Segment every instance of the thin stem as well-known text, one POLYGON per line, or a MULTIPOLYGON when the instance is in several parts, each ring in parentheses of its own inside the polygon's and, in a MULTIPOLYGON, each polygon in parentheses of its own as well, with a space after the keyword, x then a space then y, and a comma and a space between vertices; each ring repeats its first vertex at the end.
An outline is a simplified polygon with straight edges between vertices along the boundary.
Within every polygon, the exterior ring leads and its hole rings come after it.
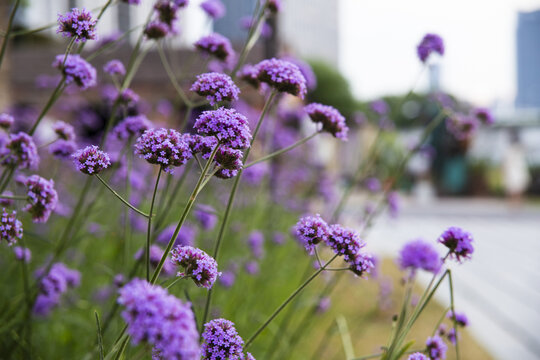
POLYGON ((273 158, 289 151, 305 143, 320 133, 320 131, 318 131, 313 134, 304 138, 289 146, 279 150, 271 153, 244 166, 244 169, 252 166, 256 164, 273 158))
POLYGON ((143 216, 148 218, 152 217, 150 215, 145 213, 137 208, 131 204, 126 200, 111 187, 100 175, 96 174, 92 176, 94 176, 112 193, 121 201, 127 206, 134 211, 143 216))
POLYGON ((458 339, 457 326, 457 321, 455 311, 454 300, 454 296, 453 283, 451 270, 448 270, 449 287, 450 291, 450 297, 453 325, 455 339, 455 343, 456 359, 460 360, 459 343, 458 339))
POLYGON ((185 93, 182 88, 178 82, 176 77, 173 72, 165 54, 162 47, 161 43, 158 43, 157 47, 160 58, 164 68, 171 82, 171 83, 182 100, 187 106, 192 106, 192 102, 188 99, 185 93))
MULTIPOLYGON (((147 235, 146 242, 146 280, 149 281, 150 277, 150 248, 152 228, 152 220, 153 216, 149 216, 148 219, 147 235)), ((153 214, 154 205, 157 191, 159 182, 163 168, 160 166, 156 180, 151 202, 150 210, 150 214, 153 214)))
POLYGON ((0 195, 1 200, 2 199, 15 200, 26 200, 29 198, 26 196, 16 196, 4 195, 0 195))
POLYGON ((65 83, 65 76, 63 76, 59 82, 54 90, 45 106, 34 123, 32 127, 28 133, 29 135, 33 135, 37 128, 39 124, 50 109, 59 96, 63 91, 63 87, 65 83))
POLYGON ((8 21, 7 27, 0 51, 0 68, 1 68, 4 56, 7 48, 8 40, 9 39, 12 28, 13 21, 16 13, 21 1, 20 0, 16 0, 11 11, 8 21))

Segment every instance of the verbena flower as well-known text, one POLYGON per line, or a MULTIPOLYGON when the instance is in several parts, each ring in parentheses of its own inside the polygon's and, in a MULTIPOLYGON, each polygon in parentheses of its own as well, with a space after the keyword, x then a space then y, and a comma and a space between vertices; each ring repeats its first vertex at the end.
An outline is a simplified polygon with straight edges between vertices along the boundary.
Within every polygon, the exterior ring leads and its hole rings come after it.
POLYGON ((349 128, 347 127, 345 118, 340 113, 338 110, 330 106, 317 103, 311 103, 304 108, 304 109, 313 122, 322 124, 323 131, 325 131, 342 140, 347 140, 347 135, 349 128))
POLYGON ((203 159, 208 160, 213 150, 218 144, 218 140, 213 136, 205 136, 186 134, 185 137, 186 141, 188 141, 190 148, 194 155, 200 153, 203 159))
POLYGON ((160 21, 151 21, 146 27, 144 31, 144 33, 148 39, 158 40, 168 35, 169 31, 170 30, 168 25, 160 21))
POLYGON ((464 327, 468 326, 469 322, 467 316, 463 313, 455 313, 451 311, 449 311, 447 315, 447 318, 451 320, 456 322, 456 324, 462 327, 464 327))
POLYGON ((194 215, 197 220, 201 226, 205 230, 212 230, 215 226, 217 222, 218 218, 213 207, 209 205, 199 204, 194 210, 194 215))
POLYGON ((95 40, 97 35, 95 29, 98 20, 92 18, 91 13, 85 9, 80 10, 74 7, 72 10, 64 15, 58 14, 58 26, 57 33, 61 33, 65 37, 71 37, 75 39, 75 42, 84 42, 88 40, 95 40))
POLYGON ((237 150, 224 146, 220 147, 215 156, 215 161, 217 165, 222 167, 227 170, 237 171, 241 169, 243 165, 242 159, 243 157, 243 153, 241 150, 237 150))
POLYGON ((73 126, 63 121, 57 121, 53 126, 53 131, 57 134, 60 139, 73 141, 76 137, 75 132, 73 126))
POLYGON ((380 116, 388 114, 390 110, 390 108, 387 102, 381 99, 377 99, 379 100, 372 101, 370 104, 370 109, 376 114, 380 116))
POLYGON ((0 116, 0 128, 7 130, 13 125, 14 121, 14 117, 6 113, 1 113, 0 116))
POLYGON ((474 250, 472 243, 473 239, 472 235, 468 232, 458 227, 450 227, 438 238, 438 242, 444 245, 449 249, 451 257, 455 258, 458 262, 462 262, 462 259, 470 259, 474 250))
POLYGON ((306 62, 298 58, 291 56, 282 57, 282 60, 288 61, 296 65, 306 80, 306 86, 308 90, 312 90, 316 88, 317 83, 317 79, 315 74, 311 66, 306 62))
POLYGON ((381 183, 379 179, 375 177, 368 177, 364 182, 365 187, 370 191, 370 192, 375 193, 381 190, 381 183))
POLYGON ((212 320, 204 325, 204 331, 202 335, 203 340, 202 349, 202 357, 206 360, 218 360, 223 359, 238 360, 243 359, 243 353, 242 353, 244 342, 238 333, 233 322, 222 318, 212 320))
POLYGON ((397 217, 399 213, 400 205, 400 199, 399 195, 397 191, 393 191, 389 192, 386 199, 390 215, 390 216, 394 217, 397 217))
POLYGON ((372 254, 362 253, 358 253, 354 255, 348 262, 350 270, 356 275, 360 277, 364 277, 372 271, 375 267, 375 266, 372 254))
MULTIPOLYGON (((159 246, 155 245, 151 245, 150 248, 149 260, 150 264, 153 268, 157 268, 160 262, 164 252, 159 246)), ((175 267, 169 258, 167 258, 164 263, 161 273, 167 276, 171 276, 176 272, 175 267)), ((144 256, 145 252, 145 248, 141 248, 135 253, 134 258, 136 260, 140 260, 144 256)))
POLYGON ((224 145, 234 149, 243 149, 249 147, 251 138, 252 138, 247 119, 245 116, 239 113, 234 109, 227 109, 221 106, 218 110, 205 111, 199 116, 194 125, 199 134, 209 136, 214 136, 224 145))
POLYGON ((197 75, 197 79, 190 88, 190 90, 195 92, 201 96, 206 96, 207 99, 212 106, 222 101, 228 101, 237 100, 240 90, 228 75, 221 73, 212 72, 199 75, 197 75))
POLYGON ((235 53, 229 40, 229 39, 217 33, 213 33, 200 39, 194 44, 196 48, 202 53, 216 58, 221 61, 227 62, 231 60, 231 58, 235 56, 235 53))
POLYGON ((54 180, 47 180, 37 175, 32 175, 24 180, 24 184, 27 188, 27 203, 23 209, 31 214, 34 222, 38 223, 42 223, 47 221, 50 215, 57 205, 58 197, 56 190, 54 188, 54 180))
POLYGON ((80 273, 77 271, 69 268, 62 263, 54 263, 47 274, 43 274, 44 269, 39 269, 35 274, 37 278, 41 278, 38 295, 35 302, 33 312, 44 317, 49 314, 52 309, 58 305, 61 299, 61 295, 67 291, 70 288, 78 287, 80 284, 80 273))
POLYGON ((454 328, 451 328, 448 333, 447 336, 448 341, 454 345, 456 344, 457 338, 460 334, 456 332, 454 328))
POLYGON ((479 126, 479 121, 476 117, 468 115, 462 114, 454 114, 446 119, 446 127, 449 132, 458 140, 463 141, 470 139, 475 132, 479 126))
POLYGON ((177 276, 187 277, 191 277, 196 285, 199 287, 211 288, 220 274, 217 269, 218 265, 216 261, 202 250, 188 246, 178 246, 171 251, 172 262, 184 268, 184 272, 178 272, 177 276))
POLYGON ((119 290, 118 303, 126 308, 121 314, 127 325, 127 332, 132 338, 134 345, 143 342, 150 344, 162 359, 188 360, 196 360, 200 359, 199 337, 194 316, 189 303, 185 303, 168 293, 166 289, 139 279, 134 279, 119 290))
POLYGON ((35 169, 39 163, 39 157, 37 152, 37 148, 31 136, 23 132, 9 135, 9 139, 0 150, 0 154, 1 164, 6 166, 15 167, 22 169, 35 169))
POLYGON ((328 224, 323 220, 319 214, 314 215, 316 216, 306 216, 301 218, 296 225, 295 229, 297 238, 310 254, 312 253, 316 246, 320 243, 326 243, 330 234, 330 228, 328 224))
MULTIPOLYGON (((194 243, 197 236, 197 228, 189 222, 185 222, 181 228, 174 243, 175 246, 181 245, 182 246, 192 246, 194 243)), ((156 241, 157 242, 164 245, 168 244, 174 233, 176 228, 176 224, 171 224, 173 225, 168 226, 157 236, 156 241)))
POLYGON ((202 2, 200 6, 205 12, 207 15, 213 19, 218 19, 223 17, 226 13, 226 9, 224 4, 219 0, 207 0, 203 2, 202 2))
POLYGON ((120 104, 128 106, 132 106, 137 104, 138 103, 140 98, 138 94, 136 93, 131 89, 127 88, 119 92, 115 91, 116 92, 115 97, 115 101, 116 101, 120 104))
POLYGON ((192 153, 190 149, 189 144, 181 134, 175 130, 160 128, 146 130, 137 140, 135 147, 135 152, 140 158, 144 158, 148 163, 162 166, 165 171, 171 173, 173 172, 173 168, 185 164, 188 160, 192 158, 192 153))
POLYGON ((258 231, 252 231, 249 235, 247 240, 248 248, 249 246, 251 252, 255 258, 262 258, 264 254, 264 236, 262 232, 258 231))
POLYGON ((126 70, 123 64, 120 60, 114 59, 106 63, 103 68, 104 72, 112 76, 116 75, 123 76, 126 74, 126 70))
POLYGON ((138 137, 143 134, 147 130, 153 128, 153 124, 146 116, 141 114, 142 115, 129 116, 116 125, 112 132, 119 140, 126 140, 134 137, 138 137))
POLYGON ((427 356, 419 352, 417 352, 412 354, 406 359, 409 360, 430 360, 427 356))
POLYGON ((111 163, 109 155, 101 150, 95 145, 91 145, 79 150, 72 155, 76 168, 83 173, 89 175, 94 175, 98 174, 107 168, 111 165, 111 163))
POLYGON ((443 41, 441 37, 435 34, 426 34, 419 45, 417 47, 417 54, 421 61, 425 63, 429 57, 431 53, 436 52, 440 54, 441 56, 444 55, 444 45, 443 41))
POLYGON ((230 270, 228 270, 223 272, 219 279, 221 285, 227 288, 229 288, 233 285, 234 285, 236 278, 236 273, 230 270))
POLYGON ((77 150, 77 145, 74 141, 64 140, 58 140, 49 146, 49 153, 55 157, 59 159, 66 159, 70 158, 73 153, 77 150))
POLYGON ((437 335, 428 338, 426 342, 427 352, 431 360, 440 360, 445 359, 446 355, 447 347, 443 340, 438 336, 437 335))
POLYGON ((303 99, 307 92, 306 81, 299 68, 293 63, 283 60, 273 58, 271 59, 263 60, 256 65, 258 79, 262 82, 266 83, 280 92, 285 92, 299 97, 303 99))
POLYGON ((237 76, 242 80, 253 86, 257 90, 260 86, 260 81, 257 76, 258 76, 258 71, 256 67, 250 64, 246 64, 238 71, 237 76))
POLYGON ((320 298, 317 304, 315 312, 318 314, 322 314, 326 312, 327 312, 331 305, 331 298, 327 296, 323 296, 325 297, 320 298))
POLYGON ((244 266, 244 268, 247 274, 252 275, 256 275, 260 272, 260 268, 258 262, 253 260, 252 261, 248 261, 244 266))
POLYGON ((355 256, 359 251, 365 244, 361 239, 358 233, 351 229, 345 228, 338 224, 330 225, 330 233, 327 242, 329 246, 333 249, 336 254, 344 256, 345 261, 350 262, 355 261, 355 256))
POLYGON ((172 33, 174 30, 174 24, 177 19, 177 15, 178 7, 175 3, 168 0, 159 0, 155 3, 154 8, 159 17, 159 21, 167 25, 172 33))
POLYGON ((16 246, 13 249, 13 250, 15 257, 18 261, 22 261, 26 263, 30 263, 32 254, 30 249, 24 247, 16 246))
POLYGON ((486 125, 491 125, 494 123, 494 119, 493 115, 489 109, 485 108, 478 108, 474 109, 473 114, 480 122, 486 125))
POLYGON ((438 273, 442 265, 441 259, 435 248, 431 244, 420 239, 409 242, 401 249, 398 260, 398 264, 402 270, 406 269, 410 269, 414 271, 418 269, 422 269, 429 272, 438 273))
POLYGON ((78 55, 68 55, 64 65, 64 59, 65 55, 61 54, 56 56, 55 60, 52 65, 54 67, 60 70, 65 77, 65 81, 67 85, 74 83, 83 90, 85 90, 96 85, 96 79, 97 77, 95 68, 78 55))
POLYGON ((3 208, 1 217, 0 218, 0 241, 6 241, 9 246, 15 244, 18 240, 22 239, 23 234, 23 230, 22 223, 16 217, 16 211, 12 211, 11 213, 7 212, 5 208, 3 208))

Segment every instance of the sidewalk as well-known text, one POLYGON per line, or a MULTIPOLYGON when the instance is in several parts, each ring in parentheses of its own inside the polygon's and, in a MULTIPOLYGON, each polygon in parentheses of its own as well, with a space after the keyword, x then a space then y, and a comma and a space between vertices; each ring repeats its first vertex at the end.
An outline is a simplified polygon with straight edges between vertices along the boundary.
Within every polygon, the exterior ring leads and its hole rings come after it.
MULTIPOLYGON (((470 320, 470 331, 496 359, 514 359, 527 360, 540 359, 540 206, 526 205, 512 208, 503 200, 469 199, 440 199, 431 204, 416 205, 412 200, 403 200, 401 214, 396 220, 382 216, 367 238, 368 249, 379 255, 395 257, 402 245, 409 240, 420 237, 433 242, 448 226, 459 226, 471 232, 475 238, 473 259, 461 265, 452 266, 457 309, 466 313, 470 320)), ((352 201, 346 212, 349 224, 361 216, 354 210, 359 208, 352 201)), ((442 304, 449 304, 448 286, 444 286, 436 297, 442 304)), ((429 277, 420 277, 420 281, 427 283, 429 277)))

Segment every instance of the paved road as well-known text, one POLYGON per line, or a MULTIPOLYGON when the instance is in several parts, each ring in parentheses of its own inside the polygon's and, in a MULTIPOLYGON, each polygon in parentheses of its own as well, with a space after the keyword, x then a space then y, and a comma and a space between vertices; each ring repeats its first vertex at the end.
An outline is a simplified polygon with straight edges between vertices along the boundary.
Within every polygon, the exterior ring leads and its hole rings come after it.
MULTIPOLYGON (((514 359, 527 360, 540 359, 540 206, 511 207, 506 202, 495 200, 438 200, 434 203, 421 205, 409 200, 404 202, 402 213, 398 219, 381 218, 367 239, 368 247, 377 254, 394 256, 404 243, 411 239, 421 237, 427 240, 434 240, 449 226, 459 226, 471 232, 475 239, 475 252, 472 260, 460 266, 452 266, 457 308, 467 313, 471 323, 470 331, 493 355, 495 359, 514 359)), ((446 286, 436 297, 444 304, 449 304, 449 293, 446 286)), ((357 216, 353 202, 346 213, 350 222, 357 216)), ((427 277, 421 277, 421 281, 427 282, 427 277)))

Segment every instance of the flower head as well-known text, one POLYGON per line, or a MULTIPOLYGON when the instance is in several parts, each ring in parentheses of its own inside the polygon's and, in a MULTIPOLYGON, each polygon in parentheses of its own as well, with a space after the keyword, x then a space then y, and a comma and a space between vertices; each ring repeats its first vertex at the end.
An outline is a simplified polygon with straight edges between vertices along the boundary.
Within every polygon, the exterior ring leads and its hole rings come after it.
POLYGON ((31 136, 23 132, 9 135, 9 139, 0 151, 1 164, 6 166, 17 167, 21 169, 32 169, 36 168, 39 162, 39 157, 37 152, 37 148, 31 136))
MULTIPOLYGON (((150 247, 149 260, 150 264, 153 268, 157 268, 160 262, 164 252, 159 246, 155 245, 151 245, 150 247)), ((163 274, 166 276, 172 276, 175 272, 175 267, 169 258, 167 258, 164 263, 161 274, 163 274)), ((145 248, 141 248, 135 253, 134 258, 136 260, 140 260, 145 253, 145 248)))
POLYGON ((6 113, 1 113, 0 116, 0 128, 2 128, 6 130, 10 128, 13 125, 14 121, 14 117, 6 113))
POLYGON ((106 63, 103 68, 104 72, 112 76, 116 75, 123 76, 126 74, 126 70, 123 64, 120 60, 114 59, 106 63))
POLYGON ((462 327, 464 327, 468 326, 469 322, 467 316, 463 313, 459 313, 451 311, 449 311, 447 315, 447 318, 451 320, 456 322, 456 324, 462 327))
POLYGON ((145 34, 147 38, 157 40, 162 38, 168 35, 169 31, 170 30, 168 25, 160 21, 151 21, 146 27, 144 31, 144 35, 145 34))
POLYGON ((64 59, 65 55, 57 55, 52 65, 54 67, 60 70, 65 77, 66 84, 74 83, 83 90, 85 90, 96 85, 96 79, 97 77, 95 68, 78 55, 69 55, 68 54, 64 65, 64 59))
MULTIPOLYGON (((184 246, 192 246, 196 240, 197 234, 197 228, 189 222, 185 222, 181 228, 174 242, 174 247, 179 245, 184 246)), ((174 234, 176 228, 176 224, 172 224, 163 229, 162 232, 156 237, 156 242, 166 245, 170 240, 174 234)))
POLYGON ((217 269, 218 265, 216 261, 202 250, 189 246, 178 246, 171 251, 172 262, 184 268, 184 272, 179 272, 177 276, 187 277, 191 277, 196 285, 200 287, 211 288, 220 274, 217 269))
POLYGON ((438 242, 444 245, 448 248, 450 252, 450 256, 455 258, 458 262, 462 262, 462 258, 470 259, 472 254, 474 250, 472 243, 473 239, 472 235, 468 232, 458 227, 450 227, 438 238, 438 242))
POLYGON ((172 173, 173 167, 183 165, 192 157, 192 153, 190 149, 189 144, 181 134, 175 130, 160 128, 146 130, 138 139, 135 145, 135 153, 148 162, 152 164, 161 165, 165 171, 172 173))
POLYGON ((212 56, 216 58, 221 61, 227 62, 231 60, 232 57, 234 57, 235 53, 229 40, 225 37, 217 33, 213 33, 200 39, 194 44, 197 49, 204 54, 212 56))
POLYGON ((370 109, 376 114, 382 116, 388 114, 390 110, 390 108, 387 102, 381 99, 377 99, 379 100, 372 101, 370 104, 370 109))
POLYGON ((447 348, 446 344, 444 342, 439 336, 435 335, 436 336, 430 337, 428 338, 426 342, 427 351, 431 360, 440 360, 445 359, 447 348))
POLYGON ((34 222, 41 223, 46 222, 58 203, 58 196, 56 191, 54 188, 54 180, 47 180, 37 175, 32 175, 25 179, 24 184, 27 188, 27 201, 28 203, 23 209, 31 214, 34 222))
POLYGON ((258 76, 258 71, 256 67, 250 64, 246 64, 238 71, 237 76, 244 81, 251 85, 257 90, 260 86, 260 82, 257 76, 258 76))
POLYGON ((349 129, 346 124, 345 118, 340 114, 338 110, 330 106, 317 103, 311 103, 304 108, 306 112, 312 120, 313 122, 322 124, 322 129, 327 132, 331 134, 335 137, 343 140, 347 140, 347 134, 349 129))
POLYGON ((409 360, 430 360, 427 356, 419 352, 417 352, 412 354, 406 359, 409 360))
POLYGON ((186 141, 188 141, 191 151, 195 154, 201 153, 201 158, 208 160, 210 157, 213 150, 218 144, 218 140, 213 136, 205 136, 186 134, 185 137, 186 141))
POLYGON ((225 146, 221 146, 217 152, 215 157, 215 161, 217 165, 223 167, 223 169, 237 171, 241 169, 243 165, 242 159, 243 157, 243 152, 240 150, 236 150, 225 146))
POLYGON ((345 228, 338 224, 330 225, 330 233, 327 242, 329 246, 333 249, 336 254, 340 255, 344 255, 345 261, 350 262, 354 262, 355 256, 359 251, 365 244, 361 239, 358 233, 351 229, 345 228))
POLYGON ((247 241, 247 243, 254 257, 259 259, 263 257, 264 253, 264 236, 262 232, 258 231, 252 231, 249 235, 247 241))
POLYGON ((59 159, 68 159, 77 149, 77 145, 74 141, 66 140, 61 139, 56 141, 50 145, 49 150, 50 154, 59 159))
POLYGON ((145 342, 153 346, 153 350, 163 359, 179 359, 195 360, 200 358, 199 336, 197 331, 195 319, 189 303, 185 303, 168 293, 166 289, 137 278, 120 288, 118 302, 126 309, 122 312, 122 316, 127 325, 127 332, 132 338, 134 344, 145 342))
POLYGON ((18 240, 22 239, 23 233, 22 223, 16 218, 16 211, 12 211, 11 213, 7 212, 4 207, 0 219, 0 243, 2 240, 6 241, 9 246, 15 244, 18 240))
POLYGON ((214 360, 223 359, 242 359, 243 357, 242 351, 244 343, 236 330, 233 322, 222 318, 212 320, 204 325, 204 331, 202 335, 203 340, 202 351, 202 355, 204 359, 214 360))
POLYGON ((98 174, 111 165, 110 158, 108 154, 102 151, 95 145, 91 145, 79 150, 72 155, 76 168, 83 173, 89 175, 94 175, 98 174))
POLYGON ((438 273, 442 265, 441 259, 435 248, 431 244, 420 239, 409 242, 405 245, 400 252, 398 262, 401 269, 405 269, 408 268, 412 270, 422 269, 429 272, 438 273))
POLYGON ((228 101, 237 100, 240 90, 229 76, 221 73, 212 72, 199 75, 197 75, 197 79, 190 88, 190 90, 195 92, 201 96, 206 96, 207 99, 212 106, 222 101, 228 101))
POLYGON ((88 40, 96 40, 96 34, 95 27, 97 23, 97 20, 92 18, 91 13, 85 9, 80 10, 74 7, 72 10, 64 15, 58 14, 58 26, 57 33, 61 33, 65 37, 71 37, 75 39, 75 42, 84 42, 88 40))
POLYGON ((417 47, 417 54, 421 61, 425 63, 432 52, 438 52, 441 56, 444 55, 444 45, 443 41, 441 37, 435 34, 426 34, 419 45, 417 47))
POLYGON ((171 31, 174 27, 174 23, 177 19, 177 15, 178 7, 175 3, 168 0, 159 0, 155 3, 154 8, 158 15, 160 21, 168 26, 171 31))
POLYGON ((486 125, 491 125, 495 122, 493 115, 488 108, 475 108, 473 112, 474 116, 482 123, 486 125))
POLYGON ((147 130, 153 128, 153 124, 148 119, 145 115, 136 115, 127 117, 115 126, 112 132, 119 140, 126 140, 134 137, 138 137, 143 134, 147 130))
POLYGON ((197 220, 201 226, 205 230, 212 230, 216 224, 218 219, 215 210, 212 206, 208 205, 199 204, 194 210, 194 215, 197 220))
POLYGON ((201 114, 194 125, 199 134, 209 136, 215 136, 224 145, 234 149, 242 149, 250 147, 251 133, 248 124, 247 118, 233 109, 227 109, 223 107, 216 110, 206 111, 201 114))
POLYGON ((73 126, 63 121, 58 121, 53 125, 53 129, 60 139, 73 141, 76 137, 75 132, 73 126))
POLYGON ((222 0, 207 0, 203 2, 202 2, 200 6, 205 11, 207 15, 213 19, 217 19, 221 18, 226 15, 226 10, 225 5, 220 1, 222 0))
POLYGON ((446 119, 446 128, 457 140, 461 141, 465 141, 471 138, 474 133, 477 129, 479 125, 479 121, 476 117, 468 115, 462 114, 454 114, 446 119))
POLYGON ((44 269, 39 269, 36 273, 36 277, 41 278, 39 288, 40 291, 35 303, 33 311, 38 315, 45 316, 49 314, 51 310, 59 304, 61 296, 64 293, 70 288, 77 287, 80 285, 80 273, 77 271, 69 268, 62 263, 54 263, 47 274, 43 274, 44 269))
POLYGON ((320 242, 326 243, 330 234, 330 229, 327 223, 323 220, 319 214, 314 215, 316 216, 306 216, 301 218, 296 225, 296 235, 297 239, 301 242, 309 253, 313 253, 313 251, 317 244, 322 243, 320 242))
POLYGON ((15 253, 15 257, 18 261, 22 261, 28 264, 31 260, 31 256, 32 254, 30 249, 24 247, 16 246, 13 249, 14 255, 15 253))
POLYGON ((356 275, 360 277, 364 277, 372 271, 375 267, 373 256, 371 254, 363 253, 356 253, 348 262, 350 270, 356 275))
POLYGON ((257 73, 257 78, 262 82, 266 83, 280 92, 285 92, 299 97, 303 99, 307 92, 306 81, 298 66, 288 61, 273 58, 271 59, 263 60, 256 65, 257 73))

